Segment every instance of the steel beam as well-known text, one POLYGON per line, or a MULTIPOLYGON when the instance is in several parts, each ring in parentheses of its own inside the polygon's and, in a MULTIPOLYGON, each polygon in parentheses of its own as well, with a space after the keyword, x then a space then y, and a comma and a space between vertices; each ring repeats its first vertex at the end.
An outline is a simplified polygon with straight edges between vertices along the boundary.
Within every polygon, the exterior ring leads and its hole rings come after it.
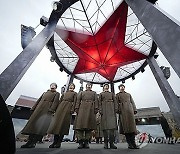
POLYGON ((56 27, 58 21, 61 16, 66 10, 70 6, 79 0, 62 0, 58 3, 60 3, 60 7, 56 10, 53 10, 49 18, 48 24, 46 26, 34 39, 32 42, 30 42, 28 46, 24 48, 24 49, 14 60, 0 75, 0 93, 2 96, 4 100, 6 100, 19 82, 28 69, 34 61, 39 54, 40 52, 52 36, 56 27))
POLYGON ((0 78, 0 93, 4 99, 5 101, 19 82, 25 73, 34 61, 53 34, 56 26, 55 22, 54 24, 48 24, 37 36, 25 49, 21 52, 7 68, 1 73, 0 78))
POLYGON ((180 77, 180 50, 180 23, 174 19, 172 19, 169 15, 159 8, 151 3, 145 0, 125 0, 128 5, 133 11, 146 29, 152 37, 161 51, 173 68, 179 77, 180 77))
POLYGON ((74 77, 74 75, 72 74, 68 76, 68 78, 65 88, 65 93, 67 91, 70 84, 73 83, 74 77))
POLYGON ((112 81, 110 84, 111 92, 114 93, 115 93, 114 84, 112 81))
POLYGON ((164 76, 163 72, 162 71, 158 65, 155 59, 153 58, 155 57, 150 57, 152 58, 147 59, 147 61, 156 80, 168 105, 173 115, 175 120, 179 126, 180 128, 180 101, 177 96, 174 92, 167 80, 164 76))

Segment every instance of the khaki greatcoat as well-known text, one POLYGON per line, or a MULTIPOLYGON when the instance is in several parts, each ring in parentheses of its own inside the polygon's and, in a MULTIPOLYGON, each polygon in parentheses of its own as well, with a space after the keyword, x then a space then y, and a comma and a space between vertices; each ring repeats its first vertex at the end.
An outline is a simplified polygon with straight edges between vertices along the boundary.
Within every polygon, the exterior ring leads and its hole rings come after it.
POLYGON ((119 111, 120 115, 119 120, 120 132, 121 134, 130 133, 137 133, 135 119, 134 115, 134 111, 137 111, 135 104, 132 97, 129 93, 125 92, 120 92, 116 94, 116 98, 119 106, 119 111))
POLYGON ((108 91, 100 93, 99 98, 99 103, 100 113, 102 113, 101 123, 102 127, 102 130, 108 130, 112 129, 116 130, 117 128, 117 121, 116 112, 118 112, 118 106, 114 93, 108 91))
POLYGON ((75 120, 74 129, 77 130, 95 130, 97 126, 96 123, 96 111, 98 111, 98 101, 96 92, 89 90, 91 91, 88 90, 81 92, 78 95, 76 104, 75 109, 78 113, 75 120))
POLYGON ((42 94, 40 98, 36 101, 35 105, 33 106, 31 110, 35 110, 34 111, 30 117, 27 123, 23 129, 21 133, 24 134, 28 135, 33 134, 42 135, 42 136, 46 135, 50 122, 52 117, 52 113, 53 111, 55 112, 57 107, 59 103, 60 92, 54 92, 50 90, 48 90, 48 91, 42 94), (52 112, 49 112, 50 111, 52 112))
POLYGON ((73 113, 75 106, 75 105, 77 98, 77 93, 73 91, 68 91, 61 95, 60 103, 53 118, 49 128, 48 130, 48 134, 52 134, 67 135, 69 134, 69 131, 71 119, 71 113, 73 113))

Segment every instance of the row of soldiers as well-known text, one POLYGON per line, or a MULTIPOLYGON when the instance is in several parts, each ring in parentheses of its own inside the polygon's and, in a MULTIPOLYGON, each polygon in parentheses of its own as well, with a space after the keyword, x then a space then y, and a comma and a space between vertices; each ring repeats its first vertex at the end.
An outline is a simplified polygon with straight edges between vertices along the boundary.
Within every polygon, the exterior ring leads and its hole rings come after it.
POLYGON ((104 139, 104 149, 118 149, 114 144, 115 138, 115 132, 117 129, 119 124, 120 129, 120 133, 126 135, 126 140, 128 144, 128 148, 133 149, 138 149, 138 147, 135 143, 136 126, 134 116, 137 112, 136 107, 131 95, 125 91, 125 87, 123 84, 119 85, 120 92, 115 95, 115 94, 109 91, 109 85, 104 83, 103 88, 103 92, 99 93, 99 98, 95 91, 92 91, 92 84, 87 82, 86 86, 86 90, 78 93, 78 95, 74 90, 76 86, 72 83, 70 84, 68 89, 60 98, 60 93, 56 91, 57 87, 57 83, 52 83, 49 90, 43 93, 41 97, 37 101, 33 107, 31 108, 32 114, 22 131, 22 134, 30 135, 27 143, 21 146, 21 148, 34 148, 39 138, 47 134, 54 134, 54 139, 53 143, 48 148, 60 148, 64 135, 68 135, 70 126, 71 117, 73 113, 76 113, 76 117, 74 123, 73 129, 75 130, 77 139, 79 144, 78 149, 89 148, 89 141, 91 137, 91 131, 97 129, 96 116, 98 112, 101 116, 101 125, 103 133, 104 139), (117 123, 117 115, 121 116, 117 125, 117 123))

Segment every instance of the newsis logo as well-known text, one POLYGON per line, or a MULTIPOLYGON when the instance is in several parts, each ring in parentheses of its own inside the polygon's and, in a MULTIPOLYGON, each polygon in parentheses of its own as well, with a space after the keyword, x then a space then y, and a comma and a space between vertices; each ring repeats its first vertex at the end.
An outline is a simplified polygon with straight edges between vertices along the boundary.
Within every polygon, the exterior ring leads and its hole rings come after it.
POLYGON ((135 140, 137 145, 141 148, 146 146, 150 143, 165 144, 173 144, 180 143, 180 136, 179 138, 173 137, 168 138, 164 137, 154 137, 149 134, 144 132, 145 133, 140 133, 136 135, 136 139, 135 140))

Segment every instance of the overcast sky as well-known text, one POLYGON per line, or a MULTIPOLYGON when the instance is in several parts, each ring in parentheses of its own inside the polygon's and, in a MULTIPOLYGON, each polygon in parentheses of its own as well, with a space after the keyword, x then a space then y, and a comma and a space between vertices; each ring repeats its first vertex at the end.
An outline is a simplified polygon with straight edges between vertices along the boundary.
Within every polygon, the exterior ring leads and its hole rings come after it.
MULTIPOLYGON (((39 23, 40 18, 43 16, 49 17, 52 10, 52 0, 7 0, 0 2, 0 43, 1 41, 0 50, 0 73, 7 67, 22 50, 21 43, 21 24, 28 26, 36 27, 39 23)), ((67 73, 59 71, 59 66, 54 62, 50 62, 50 54, 49 50, 45 47, 28 70, 6 101, 7 104, 14 105, 19 97, 22 95, 29 96, 37 98, 45 91, 49 88, 50 83, 55 82, 59 85, 57 90, 60 92, 61 88, 67 81, 67 73)), ((147 66, 144 73, 139 73, 135 76, 135 80, 130 79, 126 80, 125 87, 126 85, 126 91, 132 94, 133 97, 136 104, 137 108, 152 107, 160 107, 161 111, 169 111, 169 108, 165 100, 149 67, 147 66)), ((158 0, 158 6, 169 14, 177 20, 180 21, 180 0, 158 0)), ((171 67, 171 76, 168 80, 175 93, 180 96, 180 79, 171 67)), ((161 51, 157 50, 159 54, 157 61, 160 67, 161 65, 170 67, 170 65, 161 53, 161 51)), ((102 91, 102 88, 98 85, 93 85, 93 89, 98 93, 102 91)), ((80 84, 78 80, 74 80, 76 87, 75 91, 78 92, 79 90, 80 84)), ((37 33, 44 27, 39 26, 35 29, 37 33)), ((117 94, 118 90, 117 86, 121 83, 115 83, 115 91, 117 94)))

